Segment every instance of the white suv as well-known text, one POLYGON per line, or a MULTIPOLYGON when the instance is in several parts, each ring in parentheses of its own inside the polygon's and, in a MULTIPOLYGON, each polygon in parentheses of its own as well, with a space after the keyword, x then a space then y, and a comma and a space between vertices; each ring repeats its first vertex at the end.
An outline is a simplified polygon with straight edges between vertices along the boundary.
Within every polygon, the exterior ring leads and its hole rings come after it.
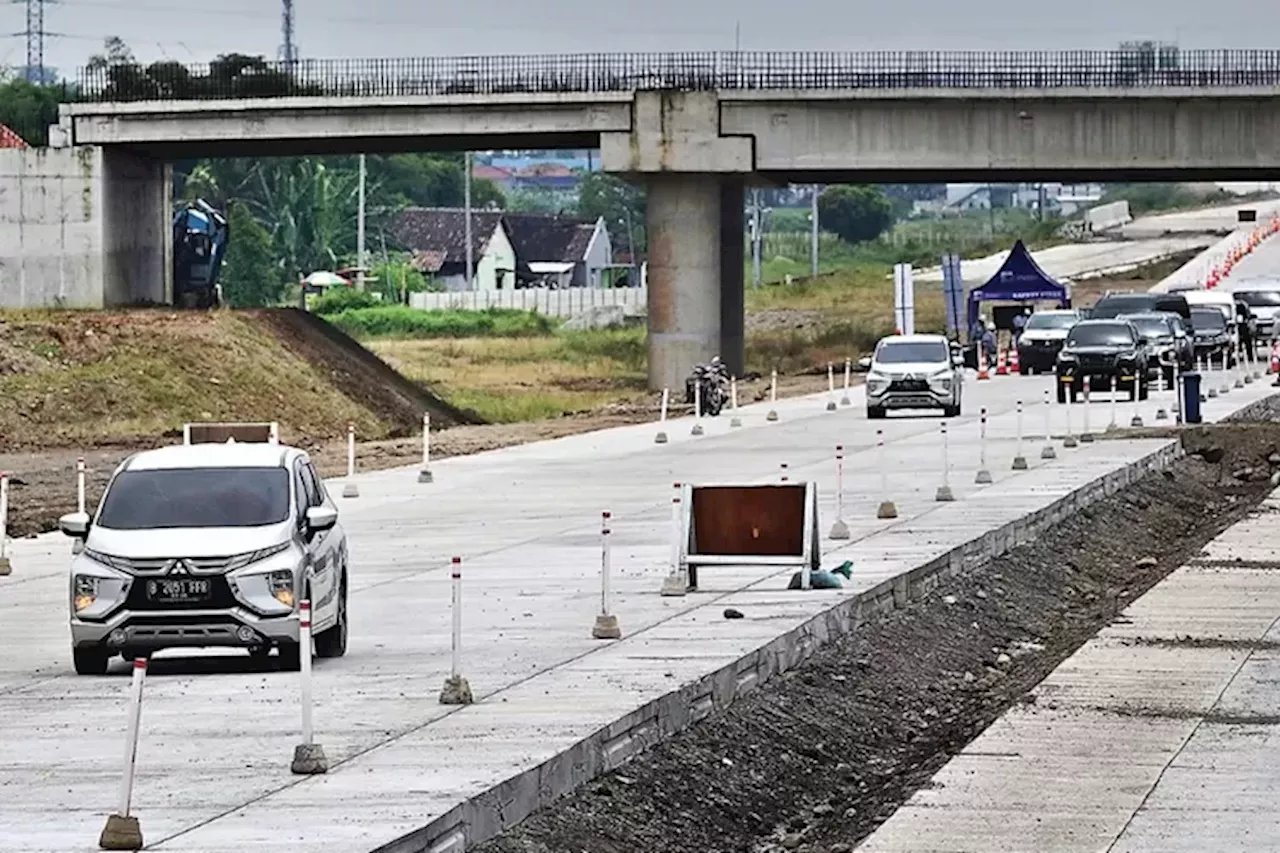
POLYGON ((960 414, 962 393, 962 369, 948 339, 941 335, 895 335, 880 339, 872 357, 866 381, 867 416, 872 419, 883 418, 889 409, 942 409, 945 417, 955 417, 960 414))
POLYGON ((272 443, 229 443, 174 446, 138 453, 123 461, 111 478, 94 519, 86 513, 72 513, 59 520, 63 532, 84 542, 72 561, 69 582, 70 623, 75 670, 81 674, 103 674, 116 653, 128 659, 175 647, 242 647, 260 656, 277 647, 284 669, 297 669, 300 657, 297 604, 304 598, 312 601, 315 651, 321 658, 345 655, 348 630, 348 551, 337 509, 304 451, 272 443))

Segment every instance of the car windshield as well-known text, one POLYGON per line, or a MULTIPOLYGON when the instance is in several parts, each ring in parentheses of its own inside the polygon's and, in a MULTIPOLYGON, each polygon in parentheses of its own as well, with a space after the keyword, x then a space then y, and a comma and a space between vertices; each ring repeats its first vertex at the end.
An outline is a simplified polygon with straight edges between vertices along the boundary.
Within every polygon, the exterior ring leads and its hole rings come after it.
POLYGON ((100 527, 118 530, 135 530, 167 528, 255 527, 281 523, 289 517, 290 483, 287 469, 280 467, 202 468, 122 471, 111 483, 96 523, 100 527))
POLYGON ((1087 323, 1076 325, 1070 332, 1067 339, 1068 345, 1077 346, 1117 346, 1130 345, 1134 342, 1130 328, 1127 324, 1119 323, 1087 323))
POLYGON ((1280 306, 1280 289, 1275 290, 1241 291, 1235 292, 1236 297, 1251 307, 1271 307, 1280 306))
POLYGON ((1025 330, 1055 330, 1068 329, 1077 323, 1079 319, 1077 315, 1068 313, 1035 313, 1028 319, 1025 330))
POLYGON ((1124 313, 1134 313, 1145 310, 1151 310, 1153 299, 1150 295, 1136 294, 1104 297, 1094 308, 1092 316, 1099 319, 1109 319, 1124 313))
POLYGON ((949 347, 944 342, 924 341, 896 341, 882 343, 878 348, 875 355, 875 362, 882 364, 931 363, 950 363, 949 347))
POLYGON ((1171 329, 1163 318, 1157 317, 1140 316, 1127 318, 1137 329, 1144 338, 1153 340, 1172 335, 1171 329))
POLYGON ((1197 331, 1216 333, 1224 331, 1226 327, 1226 320, 1221 311, 1211 308, 1204 309, 1193 309, 1192 314, 1192 322, 1197 331))

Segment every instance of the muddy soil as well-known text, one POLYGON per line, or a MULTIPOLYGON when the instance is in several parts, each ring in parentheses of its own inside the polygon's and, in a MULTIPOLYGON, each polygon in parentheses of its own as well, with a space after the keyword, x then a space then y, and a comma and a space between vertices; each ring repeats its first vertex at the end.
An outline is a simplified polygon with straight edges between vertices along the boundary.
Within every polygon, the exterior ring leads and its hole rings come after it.
POLYGON ((1038 539, 819 651, 803 666, 534 816, 503 836, 479 847, 481 853, 762 853, 783 850, 835 853, 852 850, 954 755, 1014 703, 1029 701, 1028 692, 1093 634, 1263 499, 1280 464, 1280 425, 1237 423, 1185 433, 1188 457, 1053 528, 1038 539))
MULTIPOLYGON (((10 536, 27 536, 53 529, 59 516, 75 510, 77 491, 76 469, 79 453, 72 450, 0 454, 0 470, 10 473, 12 489, 9 510, 10 536)), ((431 459, 464 455, 619 426, 657 421, 660 407, 656 397, 650 404, 609 406, 591 412, 529 423, 458 426, 432 433, 431 459)), ((358 443, 358 469, 377 470, 420 463, 422 451, 420 434, 405 438, 358 443)), ((87 503, 94 507, 112 471, 127 454, 174 441, 163 437, 150 444, 96 447, 82 452, 86 460, 87 503)), ((324 476, 342 476, 346 470, 346 442, 318 442, 285 433, 281 439, 309 450, 324 476)), ((779 377, 778 397, 798 396, 826 390, 826 375, 779 377)), ((768 399, 768 378, 738 383, 741 403, 768 399)), ((693 409, 672 401, 671 412, 673 417, 693 409)))

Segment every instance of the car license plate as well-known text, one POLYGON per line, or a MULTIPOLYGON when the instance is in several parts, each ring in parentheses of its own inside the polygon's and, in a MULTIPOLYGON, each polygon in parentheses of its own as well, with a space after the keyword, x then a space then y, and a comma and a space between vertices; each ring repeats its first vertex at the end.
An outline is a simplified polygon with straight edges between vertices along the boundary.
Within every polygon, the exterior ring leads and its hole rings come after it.
POLYGON ((147 580, 146 585, 147 598, 151 601, 161 603, 190 603, 204 601, 211 596, 211 586, 209 579, 189 579, 155 579, 147 580))

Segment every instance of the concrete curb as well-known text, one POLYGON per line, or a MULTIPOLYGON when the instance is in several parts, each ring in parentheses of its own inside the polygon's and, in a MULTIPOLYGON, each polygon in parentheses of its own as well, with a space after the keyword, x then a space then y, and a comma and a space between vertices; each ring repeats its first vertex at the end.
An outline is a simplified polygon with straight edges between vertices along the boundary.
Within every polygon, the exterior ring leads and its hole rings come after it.
POLYGON ((1144 456, 1088 483, 1046 507, 1008 523, 911 570, 843 600, 798 627, 715 672, 651 702, 598 731, 558 755, 462 803, 418 830, 374 849, 371 853, 458 853, 500 834, 538 810, 599 776, 617 768, 637 754, 729 705, 755 688, 805 662, 817 649, 852 631, 876 615, 904 607, 930 593, 944 579, 957 576, 998 557, 1072 515, 1153 473, 1166 469, 1184 455, 1180 441, 1172 440, 1144 456))

